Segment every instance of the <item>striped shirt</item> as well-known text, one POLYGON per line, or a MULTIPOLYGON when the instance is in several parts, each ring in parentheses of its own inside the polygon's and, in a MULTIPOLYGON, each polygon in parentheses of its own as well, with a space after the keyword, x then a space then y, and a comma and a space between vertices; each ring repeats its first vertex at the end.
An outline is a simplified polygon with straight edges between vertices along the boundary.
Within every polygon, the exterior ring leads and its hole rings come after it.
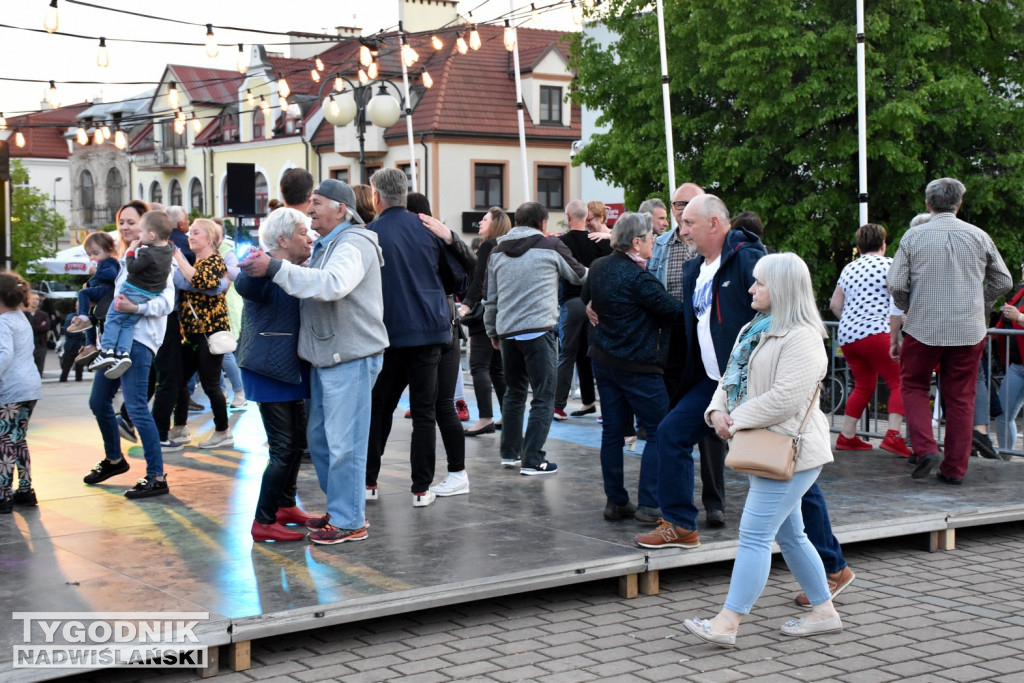
POLYGON ((935 214, 927 223, 910 229, 902 238, 888 275, 888 287, 896 306, 906 312, 906 322, 903 329, 921 343, 931 346, 967 346, 975 344, 985 338, 989 313, 996 300, 1011 288, 1012 280, 1003 260, 989 235, 980 229, 956 218, 952 212, 935 214))

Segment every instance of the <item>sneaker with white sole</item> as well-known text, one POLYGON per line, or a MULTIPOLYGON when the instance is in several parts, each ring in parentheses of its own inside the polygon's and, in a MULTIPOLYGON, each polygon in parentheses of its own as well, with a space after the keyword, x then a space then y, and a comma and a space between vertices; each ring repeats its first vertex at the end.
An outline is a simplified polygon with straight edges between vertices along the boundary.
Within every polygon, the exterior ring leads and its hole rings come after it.
POLYGON ((438 496, 443 497, 454 496, 464 494, 468 494, 470 491, 469 481, 467 472, 464 470, 459 472, 449 472, 439 484, 430 487, 430 491, 438 496))
POLYGON ((160 442, 161 446, 161 451, 164 453, 177 452, 184 449, 184 444, 169 438, 167 440, 163 440, 160 442))
POLYGON ((105 370, 104 375, 107 379, 113 380, 118 379, 131 367, 132 362, 127 352, 118 356, 115 363, 105 370))
POLYGON ((186 442, 191 439, 191 435, 187 426, 174 426, 168 432, 168 438, 173 441, 186 442))
POLYGON ((92 328, 93 326, 88 317, 84 316, 76 316, 73 320, 67 327, 65 331, 70 334, 81 332, 92 328))
POLYGON ((557 471, 557 464, 548 461, 544 461, 533 467, 525 466, 521 467, 520 474, 522 475, 533 476, 555 474, 557 471))
POLYGON ((133 443, 138 443, 138 438, 133 425, 129 424, 122 415, 118 415, 116 419, 118 426, 120 437, 133 443))
POLYGON ((517 459, 502 459, 501 462, 502 467, 506 469, 512 469, 517 468, 521 466, 521 460, 517 459))
POLYGON ((219 433, 215 431, 207 440, 201 441, 198 445, 199 448, 204 449, 211 449, 221 447, 228 447, 233 446, 233 435, 229 432, 219 433))
POLYGON ((372 487, 366 487, 365 494, 365 501, 377 501, 379 498, 378 488, 376 486, 372 487))
POLYGON ((88 370, 93 371, 105 370, 113 365, 117 362, 118 358, 113 352, 107 351, 101 351, 88 366, 88 370))
POLYGON ((246 406, 247 400, 244 391, 235 391, 230 403, 230 407, 236 409, 242 408, 246 406))
POLYGON ((436 494, 432 491, 429 490, 422 493, 414 493, 413 507, 425 507, 431 505, 436 499, 436 494))

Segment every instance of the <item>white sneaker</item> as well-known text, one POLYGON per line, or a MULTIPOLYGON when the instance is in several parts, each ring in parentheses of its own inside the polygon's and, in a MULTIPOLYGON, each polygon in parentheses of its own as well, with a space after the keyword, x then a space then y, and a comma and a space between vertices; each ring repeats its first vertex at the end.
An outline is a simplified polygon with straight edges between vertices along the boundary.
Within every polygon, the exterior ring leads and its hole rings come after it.
POLYGON ((430 487, 430 491, 441 497, 446 497, 470 493, 469 481, 467 472, 464 470, 459 472, 448 472, 443 481, 436 485, 430 487))
POLYGON ((508 469, 519 468, 521 465, 521 460, 517 459, 502 459, 501 463, 502 467, 508 469))
POLYGON ((378 487, 367 487, 365 491, 365 501, 377 501, 379 498, 378 487))
POLYGON ((222 434, 215 431, 208 439, 199 443, 198 447, 202 449, 210 449, 220 447, 228 447, 233 446, 233 435, 228 431, 222 434))
POLYGON ((435 501, 436 497, 435 492, 428 490, 427 492, 420 494, 414 494, 413 507, 424 507, 428 506, 435 501))
POLYGON ((131 367, 132 363, 127 353, 118 356, 115 363, 107 368, 104 372, 104 376, 108 379, 113 380, 119 379, 131 367))
POLYGON ((170 428, 168 434, 168 439, 181 442, 186 442, 191 439, 191 435, 189 429, 187 426, 174 427, 170 428))
POLYGON ((230 403, 230 407, 237 409, 245 407, 247 400, 244 391, 236 391, 230 403))

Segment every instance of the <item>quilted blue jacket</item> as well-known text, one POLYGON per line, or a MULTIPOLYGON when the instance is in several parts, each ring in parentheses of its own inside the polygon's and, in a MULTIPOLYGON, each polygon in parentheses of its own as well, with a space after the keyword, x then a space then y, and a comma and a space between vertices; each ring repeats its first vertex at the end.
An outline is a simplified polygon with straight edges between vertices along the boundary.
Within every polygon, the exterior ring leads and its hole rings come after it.
POLYGON ((297 384, 301 383, 301 360, 298 355, 298 336, 300 321, 300 301, 289 295, 268 277, 251 277, 241 271, 234 283, 236 290, 244 300, 241 331, 236 357, 239 366, 286 383, 297 384))

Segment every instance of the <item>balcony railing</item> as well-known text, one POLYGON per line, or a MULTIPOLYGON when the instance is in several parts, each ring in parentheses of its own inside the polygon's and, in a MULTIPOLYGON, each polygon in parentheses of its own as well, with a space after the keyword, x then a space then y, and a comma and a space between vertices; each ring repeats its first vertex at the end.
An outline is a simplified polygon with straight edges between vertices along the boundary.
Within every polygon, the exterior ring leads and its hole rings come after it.
POLYGON ((183 148, 166 148, 158 147, 153 150, 147 152, 135 153, 134 159, 138 167, 142 170, 173 169, 181 169, 185 167, 186 163, 186 150, 183 148))

